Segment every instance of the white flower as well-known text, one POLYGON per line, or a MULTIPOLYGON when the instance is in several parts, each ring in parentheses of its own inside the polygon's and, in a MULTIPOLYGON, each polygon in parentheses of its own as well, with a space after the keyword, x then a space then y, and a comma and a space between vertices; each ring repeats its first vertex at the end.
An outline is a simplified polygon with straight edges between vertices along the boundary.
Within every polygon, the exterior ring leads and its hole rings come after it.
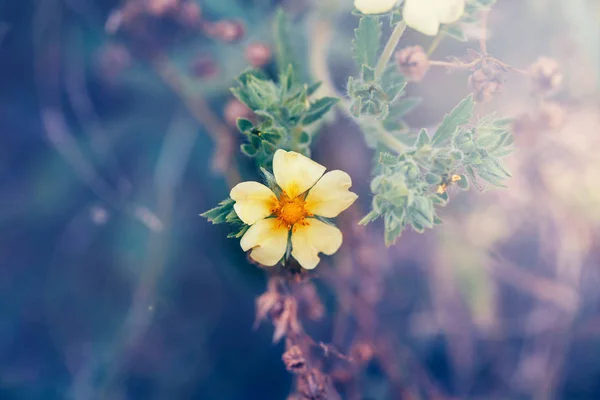
POLYGON ((359 11, 364 14, 380 14, 385 13, 391 10, 395 7, 399 0, 355 0, 354 2, 355 8, 359 11))
POLYGON ((465 5, 465 0, 406 0, 403 11, 403 18, 408 26, 426 35, 434 36, 438 34, 439 30, 440 24, 449 24, 458 21, 464 13, 465 5))
POLYGON ((251 226, 241 239, 241 246, 245 252, 251 249, 250 258, 266 266, 273 266, 282 259, 286 251, 291 230, 292 255, 304 269, 314 269, 320 260, 319 252, 329 255, 334 254, 342 244, 342 234, 339 229, 314 217, 333 218, 346 209, 356 200, 357 195, 348 190, 351 186, 351 178, 346 172, 336 170, 325 173, 325 167, 298 153, 279 149, 275 153, 273 161, 273 172, 277 184, 282 192, 277 195, 266 186, 257 182, 243 182, 235 186, 230 193, 230 197, 235 200, 234 209, 240 219, 246 224, 251 226))

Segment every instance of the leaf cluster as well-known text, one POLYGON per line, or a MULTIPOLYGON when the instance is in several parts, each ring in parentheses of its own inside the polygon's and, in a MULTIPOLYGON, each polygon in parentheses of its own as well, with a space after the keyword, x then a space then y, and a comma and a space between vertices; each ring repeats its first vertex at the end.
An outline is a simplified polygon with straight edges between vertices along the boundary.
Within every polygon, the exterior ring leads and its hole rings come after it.
POLYGON ((503 186, 504 180, 510 176, 501 163, 501 159, 512 151, 512 137, 509 127, 511 121, 506 119, 496 119, 493 115, 484 118, 472 127, 468 125, 473 116, 474 102, 471 95, 457 105, 455 109, 445 117, 433 135, 429 135, 426 129, 422 129, 414 141, 403 153, 396 155, 382 151, 379 156, 377 173, 371 184, 373 196, 371 212, 364 217, 360 224, 367 224, 381 217, 384 219, 386 245, 392 245, 409 225, 419 233, 441 222, 437 214, 436 207, 445 206, 449 200, 448 189, 452 184, 465 191, 473 181, 478 187, 477 178, 481 179, 494 186, 503 186))

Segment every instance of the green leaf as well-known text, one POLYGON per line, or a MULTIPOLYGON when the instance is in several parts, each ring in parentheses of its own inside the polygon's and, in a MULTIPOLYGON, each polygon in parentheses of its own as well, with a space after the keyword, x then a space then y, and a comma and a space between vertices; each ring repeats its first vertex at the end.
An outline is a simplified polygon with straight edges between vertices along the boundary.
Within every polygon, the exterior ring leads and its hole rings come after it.
POLYGON ((293 69, 297 69, 297 62, 292 49, 289 30, 290 22, 285 12, 280 8, 277 12, 274 21, 274 26, 273 26, 275 42, 275 58, 279 73, 284 75, 291 65, 293 69))
POLYGON ((228 233, 227 238, 241 238, 247 231, 250 227, 250 225, 243 225, 237 232, 228 233))
POLYGON ((369 82, 374 81, 375 77, 375 69, 365 64, 363 64, 361 68, 361 74, 362 78, 365 82, 369 82))
POLYGON ((378 17, 372 16, 362 16, 359 22, 358 28, 355 29, 355 38, 352 43, 353 45, 353 52, 357 65, 362 68, 362 65, 366 65, 374 68, 377 61, 377 56, 379 52, 381 32, 381 23, 378 17))
POLYGON ((321 87, 322 83, 323 82, 317 82, 313 84, 308 86, 307 85, 306 92, 307 96, 311 96, 313 94, 321 87))
POLYGON ((468 38, 465 33, 461 26, 457 24, 452 24, 454 25, 445 25, 442 30, 446 35, 451 37, 459 41, 463 42, 467 42, 468 38))
POLYGON ((340 100, 337 98, 329 97, 325 97, 315 101, 315 102, 311 104, 309 109, 305 115, 302 119, 302 125, 308 125, 322 118, 326 113, 330 111, 332 107, 336 105, 340 100))
POLYGON ((395 244, 397 240, 401 235, 402 231, 404 227, 403 225, 393 214, 389 213, 390 214, 386 214, 384 221, 385 229, 385 244, 387 248, 395 244))
POLYGON ((250 120, 243 118, 237 118, 236 123, 238 130, 243 133, 249 131, 254 127, 252 122, 250 120))
POLYGON ((426 129, 422 128, 419 133, 415 145, 416 148, 419 149, 428 144, 429 144, 430 140, 426 129))
POLYGON ((208 220, 214 224, 218 224, 222 223, 227 222, 227 216, 232 212, 236 213, 233 208, 235 201, 230 198, 220 202, 218 206, 199 215, 208 220))
POLYGON ((464 190, 468 190, 469 188, 469 181, 466 175, 460 175, 460 177, 461 179, 456 182, 457 186, 461 189, 464 190))
POLYGON ((390 118, 398 119, 403 117, 410 112, 420 104, 423 98, 417 97, 408 97, 404 98, 392 104, 390 111, 390 118))
POLYGON ((249 157, 253 157, 257 154, 258 150, 258 149, 248 143, 244 143, 246 144, 242 144, 240 148, 242 153, 249 157))
POLYGON ((463 100, 445 117, 431 140, 433 145, 439 147, 443 146, 450 142, 459 127, 468 123, 472 117, 475 104, 473 99, 473 95, 470 95, 463 100))

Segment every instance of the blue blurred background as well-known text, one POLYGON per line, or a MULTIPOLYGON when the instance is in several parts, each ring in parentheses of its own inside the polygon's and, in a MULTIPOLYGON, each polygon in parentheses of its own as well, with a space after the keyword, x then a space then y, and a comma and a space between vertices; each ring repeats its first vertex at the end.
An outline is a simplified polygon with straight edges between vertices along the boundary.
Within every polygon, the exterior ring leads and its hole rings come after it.
MULTIPOLYGON (((226 239, 228 227, 211 225, 198 216, 227 196, 229 184, 257 177, 254 165, 237 151, 241 139, 230 122, 248 111, 234 102, 228 90, 236 76, 253 62, 247 51, 253 43, 272 47, 271 20, 278 5, 284 7, 292 18, 298 53, 312 60, 319 37, 312 28, 316 22, 326 20, 333 33, 328 59, 333 83, 340 91, 353 70, 349 49, 356 18, 350 14, 351 1, 204 0, 182 12, 157 3, 151 12, 114 13, 127 8, 117 0, 2 0, 0 12, 0 399, 286 399, 293 379, 280 362, 284 344, 272 344, 272 327, 266 324, 253 331, 255 298, 265 290, 265 273, 247 262, 236 240, 226 239), (239 25, 220 33, 198 28, 200 21, 242 23, 244 33, 235 38, 239 25)), ((366 257, 372 262, 380 295, 375 318, 396 344, 395 355, 401 368, 409 371, 407 387, 430 381, 441 399, 600 399, 600 227, 599 98, 600 7, 596 0, 500 0, 490 16, 489 51, 510 64, 525 68, 540 55, 551 55, 563 65, 566 83, 551 111, 537 108, 521 78, 512 78, 499 98, 481 108, 524 121, 515 131, 519 150, 510 163, 514 177, 506 191, 452 193, 453 203, 445 212, 445 226, 423 235, 408 233, 395 248, 382 249, 381 226, 370 228, 359 248, 346 245, 336 257, 323 263, 316 285, 327 312, 321 321, 305 323, 312 336, 347 351, 352 339, 352 328, 336 339, 340 317, 352 321, 329 277, 343 274, 340 265, 366 257), (531 128, 541 115, 557 123, 531 128)), ((313 147, 315 159, 328 167, 348 170, 362 199, 340 225, 350 230, 369 205, 370 153, 354 123, 338 115, 323 128, 313 147)), ((424 84, 409 88, 425 100, 408 120, 415 127, 433 125, 467 93, 466 77, 435 70, 424 84)), ((385 366, 373 361, 362 372, 360 399, 398 399, 385 366)), ((435 54, 436 59, 462 54, 476 44, 446 41, 435 54)), ((428 44, 430 39, 410 31, 400 45, 428 44)), ((347 280, 360 287, 361 277, 347 280)))

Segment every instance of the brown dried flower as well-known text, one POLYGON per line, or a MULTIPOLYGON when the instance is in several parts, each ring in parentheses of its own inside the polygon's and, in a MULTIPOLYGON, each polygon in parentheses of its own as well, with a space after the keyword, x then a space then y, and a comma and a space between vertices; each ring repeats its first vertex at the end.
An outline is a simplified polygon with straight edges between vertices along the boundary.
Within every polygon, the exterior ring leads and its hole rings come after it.
POLYGON ((469 77, 468 83, 475 96, 475 99, 480 102, 489 102, 495 94, 499 93, 502 89, 504 84, 504 73, 506 72, 506 68, 499 64, 493 59, 488 59, 484 58, 477 66, 469 77))
POLYGON ((323 400, 327 399, 327 390, 328 384, 327 377, 322 372, 315 368, 313 368, 307 373, 298 378, 298 394, 300 394, 302 399, 311 400, 323 400))
POLYGON ((297 304, 295 299, 291 297, 285 297, 283 304, 283 311, 278 315, 270 315, 275 329, 274 331, 273 342, 275 343, 282 339, 285 336, 300 334, 302 330, 297 313, 297 304))
POLYGON ((396 52, 395 57, 396 64, 400 72, 406 76, 410 81, 421 81, 425 75, 429 67, 429 60, 428 56, 422 47, 417 45, 405 48, 396 52))
POLYGON ((254 324, 255 328, 264 320, 268 317, 275 318, 281 314, 283 310, 284 298, 277 290, 272 280, 269 283, 269 287, 267 291, 256 299, 256 315, 254 324))
POLYGON ((287 370, 292 373, 297 374, 306 374, 307 370, 306 360, 300 347, 296 345, 294 345, 287 350, 282 356, 282 359, 287 370))
POLYGON ((262 68, 271 61, 272 55, 270 46, 265 43, 260 42, 256 42, 250 44, 245 51, 245 56, 248 61, 253 67, 258 68, 262 68))
POLYGON ((555 60, 545 57, 541 57, 529 67, 529 74, 532 81, 534 92, 544 95, 549 95, 556 92, 561 85, 564 77, 560 65, 555 60))

